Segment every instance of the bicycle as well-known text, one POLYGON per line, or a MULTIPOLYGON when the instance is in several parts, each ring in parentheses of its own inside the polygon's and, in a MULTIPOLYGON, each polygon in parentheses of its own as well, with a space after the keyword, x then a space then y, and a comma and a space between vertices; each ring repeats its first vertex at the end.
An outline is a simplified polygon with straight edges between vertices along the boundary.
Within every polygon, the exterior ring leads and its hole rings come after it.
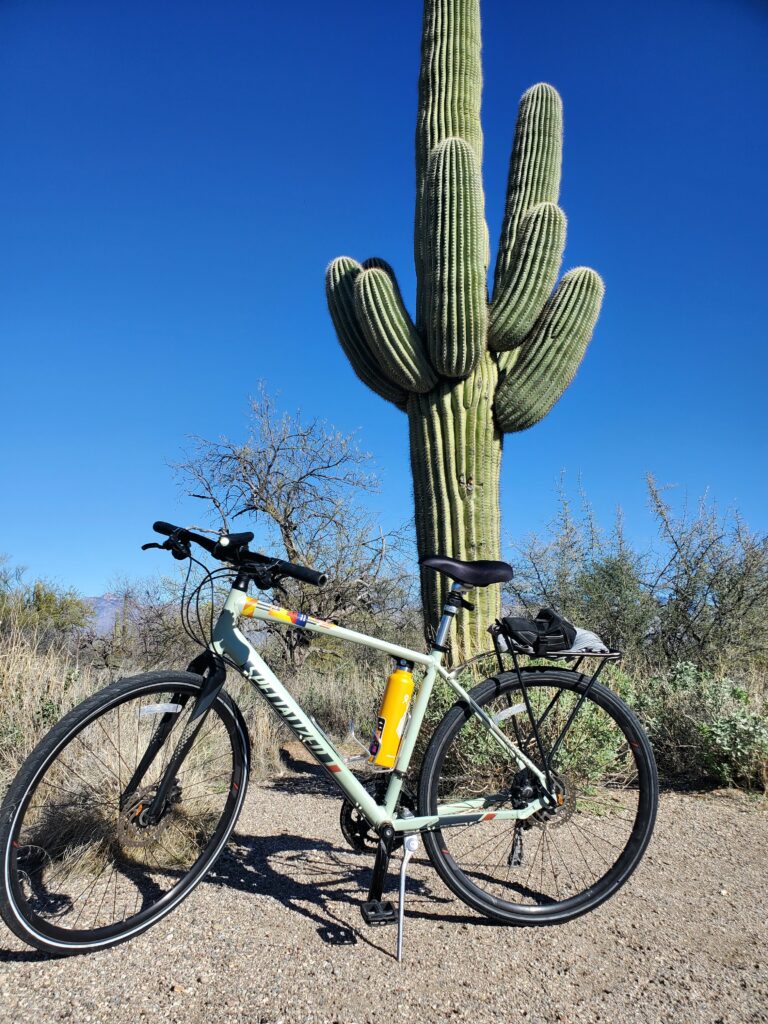
POLYGON ((498 642, 499 672, 467 691, 443 664, 450 625, 472 588, 509 580, 512 568, 502 562, 465 562, 435 555, 421 564, 453 579, 430 651, 414 651, 248 595, 252 583, 263 593, 289 578, 320 586, 327 581, 323 573, 249 551, 253 533, 225 534, 215 540, 160 521, 153 528, 168 539, 147 545, 202 566, 192 553, 193 542, 224 564, 182 598, 182 622, 204 649, 184 671, 154 672, 115 681, 67 713, 26 758, 0 808, 0 916, 19 939, 47 953, 62 955, 100 950, 138 935, 172 911, 204 877, 226 845, 243 805, 248 784, 249 740, 243 716, 224 688, 228 666, 247 678, 341 789, 347 838, 364 849, 368 838, 377 853, 368 898, 360 908, 369 925, 398 920, 398 959, 401 954, 406 867, 420 837, 439 876, 464 903, 495 922, 517 925, 556 925, 590 911, 612 896, 634 872, 651 838, 659 795, 652 747, 632 711, 597 679, 600 668, 590 677, 573 668, 521 664, 512 647, 513 669, 505 670, 498 642), (237 625, 241 617, 303 629, 366 646, 424 670, 392 770, 364 784, 319 724, 300 707, 237 625), (415 793, 405 782, 436 678, 440 677, 458 698, 436 728, 426 748, 415 793), (200 612, 201 589, 225 575, 232 585, 206 636, 200 612), (391 854, 403 846, 399 911, 382 899, 391 854), (193 629, 192 608, 202 635, 193 629))

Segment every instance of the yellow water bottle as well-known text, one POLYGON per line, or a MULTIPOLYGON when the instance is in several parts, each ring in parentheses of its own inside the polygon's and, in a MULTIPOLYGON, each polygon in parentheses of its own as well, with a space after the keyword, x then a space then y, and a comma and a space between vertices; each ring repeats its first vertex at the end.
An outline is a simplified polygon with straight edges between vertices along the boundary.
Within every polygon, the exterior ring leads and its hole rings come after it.
POLYGON ((369 762, 378 766, 388 768, 394 767, 399 747, 408 717, 409 708, 414 689, 414 682, 412 673, 413 663, 397 658, 394 670, 388 679, 372 740, 369 749, 369 762))

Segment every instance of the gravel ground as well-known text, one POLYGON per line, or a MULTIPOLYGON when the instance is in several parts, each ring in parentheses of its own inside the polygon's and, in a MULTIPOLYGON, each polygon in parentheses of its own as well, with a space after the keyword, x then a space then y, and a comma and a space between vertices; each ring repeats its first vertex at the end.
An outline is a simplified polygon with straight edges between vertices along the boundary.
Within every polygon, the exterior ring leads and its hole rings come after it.
POLYGON ((512 929, 486 923, 450 895, 425 860, 414 861, 407 907, 404 963, 394 960, 396 928, 366 928, 358 911, 369 881, 372 859, 348 852, 338 828, 338 799, 313 769, 293 762, 294 768, 271 783, 251 788, 232 851, 221 858, 212 874, 172 916, 130 943, 87 957, 50 960, 24 947, 0 925, 0 1021, 69 1022, 229 1022, 247 1024, 416 1021, 645 1022, 736 1024, 768 1021, 768 894, 768 813, 765 802, 723 792, 700 795, 664 794, 654 840, 644 861, 628 885, 602 908, 569 924, 549 929, 512 929))

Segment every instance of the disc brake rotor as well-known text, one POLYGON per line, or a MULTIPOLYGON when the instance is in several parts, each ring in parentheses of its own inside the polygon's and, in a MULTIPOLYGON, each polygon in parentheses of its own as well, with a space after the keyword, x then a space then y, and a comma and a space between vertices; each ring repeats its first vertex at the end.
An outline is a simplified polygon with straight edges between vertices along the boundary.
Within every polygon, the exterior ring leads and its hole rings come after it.
POLYGON ((550 827, 557 827, 566 823, 574 813, 576 806, 576 789, 567 776, 553 774, 552 778, 554 785, 554 790, 557 801, 557 807, 546 807, 536 812, 531 816, 530 820, 540 825, 546 824, 550 827))
POLYGON ((155 795, 155 790, 151 788, 141 790, 131 796, 130 801, 120 814, 117 826, 117 835, 120 845, 127 848, 145 848, 155 845, 159 837, 168 828, 170 806, 181 798, 178 784, 171 789, 171 793, 159 821, 155 824, 146 824, 144 817, 155 795))

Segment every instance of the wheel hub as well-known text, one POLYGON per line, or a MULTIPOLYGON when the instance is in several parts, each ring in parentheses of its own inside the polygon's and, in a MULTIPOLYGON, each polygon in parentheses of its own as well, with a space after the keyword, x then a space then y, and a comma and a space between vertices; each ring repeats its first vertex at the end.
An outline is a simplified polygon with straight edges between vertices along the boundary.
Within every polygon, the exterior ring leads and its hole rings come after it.
POLYGON ((576 802, 576 795, 575 788, 567 776, 551 773, 553 791, 556 801, 556 806, 547 806, 536 812, 531 816, 531 820, 539 824, 546 824, 552 827, 556 827, 565 824, 571 817, 575 810, 576 802))
POLYGON ((121 846, 131 848, 146 848, 154 845, 162 833, 168 828, 169 812, 172 806, 181 800, 181 788, 176 781, 170 791, 169 797, 157 822, 151 822, 148 817, 149 809, 156 793, 156 788, 146 788, 134 793, 120 815, 117 826, 117 835, 121 846))

